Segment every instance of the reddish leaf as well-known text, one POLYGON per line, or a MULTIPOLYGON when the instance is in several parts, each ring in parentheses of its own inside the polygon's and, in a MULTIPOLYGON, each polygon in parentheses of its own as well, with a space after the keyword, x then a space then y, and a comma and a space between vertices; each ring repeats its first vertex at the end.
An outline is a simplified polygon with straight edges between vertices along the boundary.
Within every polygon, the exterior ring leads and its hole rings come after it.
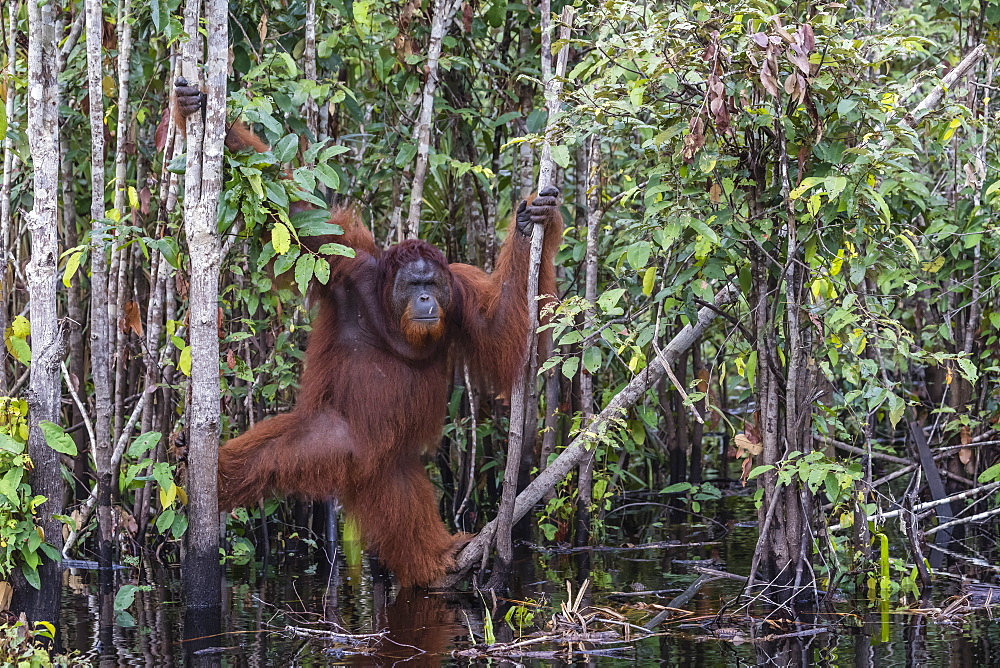
POLYGON ((121 322, 122 331, 126 333, 130 331, 134 332, 137 336, 142 337, 143 331, 139 306, 136 301, 128 301, 124 307, 124 315, 121 322))
POLYGON ((757 32, 751 37, 758 47, 763 48, 761 49, 767 48, 770 42, 768 37, 765 33, 761 32, 757 32))

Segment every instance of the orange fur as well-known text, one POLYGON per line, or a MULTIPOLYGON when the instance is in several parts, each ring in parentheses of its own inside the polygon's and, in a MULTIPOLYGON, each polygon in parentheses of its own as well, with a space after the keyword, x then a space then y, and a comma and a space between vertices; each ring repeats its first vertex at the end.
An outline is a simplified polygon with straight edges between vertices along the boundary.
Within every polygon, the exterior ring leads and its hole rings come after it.
POLYGON ((414 320, 413 317, 412 309, 409 305, 401 318, 400 327, 402 335, 411 346, 420 347, 430 345, 440 340, 444 333, 445 329, 444 319, 442 318, 432 325, 428 325, 414 320))

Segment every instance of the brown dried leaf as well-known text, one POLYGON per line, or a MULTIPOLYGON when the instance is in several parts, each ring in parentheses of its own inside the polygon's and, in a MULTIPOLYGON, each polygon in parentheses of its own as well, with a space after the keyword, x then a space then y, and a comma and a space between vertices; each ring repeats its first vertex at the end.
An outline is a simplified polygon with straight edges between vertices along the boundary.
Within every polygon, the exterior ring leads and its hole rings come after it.
POLYGON ((757 46, 763 49, 767 48, 770 43, 768 37, 764 32, 758 32, 751 36, 751 38, 757 46))
POLYGON ((186 301, 188 296, 189 283, 185 276, 182 272, 178 271, 175 275, 175 284, 177 297, 182 301, 186 301))
POLYGON ((973 458, 973 449, 968 447, 964 447, 959 450, 959 459, 962 464, 967 466, 971 462, 973 458))
POLYGON ((151 199, 151 192, 149 186, 144 186, 138 193, 140 204, 140 211, 143 216, 148 215, 149 211, 149 206, 151 199))
POLYGON ((797 81, 796 77, 796 73, 792 73, 785 79, 784 83, 783 88, 786 94, 790 95, 794 95, 796 91, 796 85, 797 81))
POLYGON ((751 471, 753 466, 752 458, 748 457, 742 462, 741 482, 744 486, 746 485, 751 471))
POLYGON ((9 609, 13 593, 13 588, 7 581, 0 581, 0 611, 5 611, 9 609))
POLYGON ((105 18, 102 25, 102 45, 105 50, 110 51, 117 49, 117 36, 116 27, 105 18))
POLYGON ((971 431, 967 425, 962 426, 960 433, 960 437, 962 445, 968 445, 972 443, 972 438, 971 431))
POLYGON ((798 68, 805 75, 809 76, 811 66, 808 55, 802 47, 796 44, 792 44, 786 52, 786 56, 790 62, 798 68))
POLYGON ((795 43, 795 39, 785 28, 781 26, 776 26, 775 30, 781 38, 783 40, 788 44, 795 43))
POLYGON ((228 349, 226 353, 226 364, 229 370, 233 370, 236 365, 236 360, 235 355, 232 349, 228 349))
POLYGON ((710 201, 714 204, 719 204, 721 200, 722 189, 717 181, 712 185, 709 191, 710 201))
POLYGON ((734 439, 737 449, 737 457, 740 458, 746 456, 758 456, 762 451, 762 444, 753 441, 749 434, 737 434, 734 439))
POLYGON ((761 69, 760 76, 761 82, 765 90, 774 97, 777 97, 779 93, 778 85, 775 73, 776 69, 772 64, 770 57, 764 61, 761 69))
POLYGON ((266 40, 268 33, 268 15, 265 11, 261 17, 257 27, 259 38, 262 43, 266 40))
POLYGON ((704 119, 700 116, 693 116, 689 122, 689 134, 684 137, 684 145, 682 151, 682 157, 687 163, 691 163, 694 157, 700 149, 705 143, 704 128, 704 119))
POLYGON ((122 331, 126 333, 130 331, 134 332, 139 337, 143 337, 143 327, 141 319, 140 309, 138 303, 134 301, 129 301, 125 304, 124 313, 121 325, 122 331))
POLYGON ((809 24, 802 24, 799 28, 796 34, 796 42, 802 46, 804 50, 808 53, 814 50, 815 46, 815 36, 813 30, 809 24))

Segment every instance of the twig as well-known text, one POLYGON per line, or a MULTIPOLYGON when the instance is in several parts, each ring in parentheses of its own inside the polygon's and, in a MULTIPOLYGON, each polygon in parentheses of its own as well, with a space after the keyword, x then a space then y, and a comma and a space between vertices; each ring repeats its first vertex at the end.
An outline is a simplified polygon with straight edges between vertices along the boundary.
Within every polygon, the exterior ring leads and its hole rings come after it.
POLYGON ((1000 514, 1000 507, 968 517, 955 519, 944 523, 923 532, 924 536, 932 535, 942 530, 949 529, 954 526, 984 520, 994 516, 1000 514))
MULTIPOLYGON (((988 493, 1000 488, 1000 481, 971 489, 940 499, 930 501, 914 505, 912 511, 914 514, 919 513, 943 504, 965 499, 975 495, 988 493)), ((908 511, 902 508, 868 516, 868 520, 885 520, 892 519, 899 516, 908 511)), ((845 528, 841 523, 828 527, 828 531, 832 532, 845 528)))
POLYGON ((704 424, 704 420, 694 404, 690 399, 683 386, 674 373, 671 364, 666 361, 663 352, 659 346, 658 341, 661 318, 657 315, 653 338, 651 342, 657 358, 663 367, 666 374, 682 397, 684 403, 688 405, 696 421, 700 424, 704 424))
MULTIPOLYGON (((150 385, 140 394, 129 420, 123 429, 111 457, 110 468, 113 480, 117 478, 117 470, 129 440, 132 430, 137 422, 147 398, 156 390, 156 385, 150 385)), ((81 515, 70 532, 65 542, 62 552, 63 558, 68 558, 69 551, 77 540, 80 532, 86 525, 97 502, 98 486, 94 485, 80 509, 81 515)))
POLYGON ((67 388, 79 411, 88 434, 91 448, 91 452, 94 452, 96 447, 96 440, 93 425, 90 419, 86 408, 71 381, 66 362, 62 360, 61 364, 62 372, 67 388))

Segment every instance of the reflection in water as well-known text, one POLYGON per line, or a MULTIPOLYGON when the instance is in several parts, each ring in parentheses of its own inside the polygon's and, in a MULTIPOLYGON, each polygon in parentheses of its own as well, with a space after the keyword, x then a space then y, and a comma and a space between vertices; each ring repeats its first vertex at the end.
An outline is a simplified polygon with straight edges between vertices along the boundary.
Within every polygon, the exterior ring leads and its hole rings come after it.
MULTIPOLYGON (((273 559, 273 564, 229 568, 222 611, 185 611, 181 604, 178 570, 145 566, 142 571, 120 570, 103 587, 96 571, 69 571, 63 597, 62 627, 64 642, 101 666, 227 666, 346 665, 409 666, 465 665, 465 660, 452 658, 451 651, 470 647, 470 632, 482 643, 488 611, 497 640, 516 643, 521 634, 503 621, 510 606, 520 602, 538 613, 526 634, 543 627, 565 596, 567 579, 576 593, 586 579, 590 584, 584 603, 623 611, 634 624, 647 619, 695 580, 692 564, 707 564, 738 572, 747 568, 757 530, 732 526, 727 534, 715 524, 667 526, 659 534, 649 528, 654 518, 629 517, 627 523, 642 535, 627 542, 671 539, 709 545, 633 551, 521 552, 515 562, 511 593, 495 601, 488 595, 399 591, 373 563, 353 553, 349 565, 342 556, 332 569, 321 553, 273 559), (287 626, 357 634, 387 632, 386 638, 356 646, 326 638, 301 638, 287 630, 287 626), (126 611, 114 610, 115 597, 125 584, 145 584, 126 611)), ((924 616, 841 609, 840 614, 784 620, 777 624, 743 624, 732 630, 714 620, 723 603, 736 595, 740 584, 718 579, 705 585, 686 607, 693 615, 663 624, 662 634, 619 646, 618 656, 572 655, 578 665, 757 666, 987 666, 1000 651, 1000 626, 984 616, 959 619, 957 627, 938 624, 924 616), (814 635, 794 635, 818 625, 832 630, 814 635)), ((552 665, 549 658, 518 657, 524 665, 552 665)), ((536 649, 566 651, 567 645, 540 645, 536 649)), ((609 648, 575 645, 573 651, 609 648)))

